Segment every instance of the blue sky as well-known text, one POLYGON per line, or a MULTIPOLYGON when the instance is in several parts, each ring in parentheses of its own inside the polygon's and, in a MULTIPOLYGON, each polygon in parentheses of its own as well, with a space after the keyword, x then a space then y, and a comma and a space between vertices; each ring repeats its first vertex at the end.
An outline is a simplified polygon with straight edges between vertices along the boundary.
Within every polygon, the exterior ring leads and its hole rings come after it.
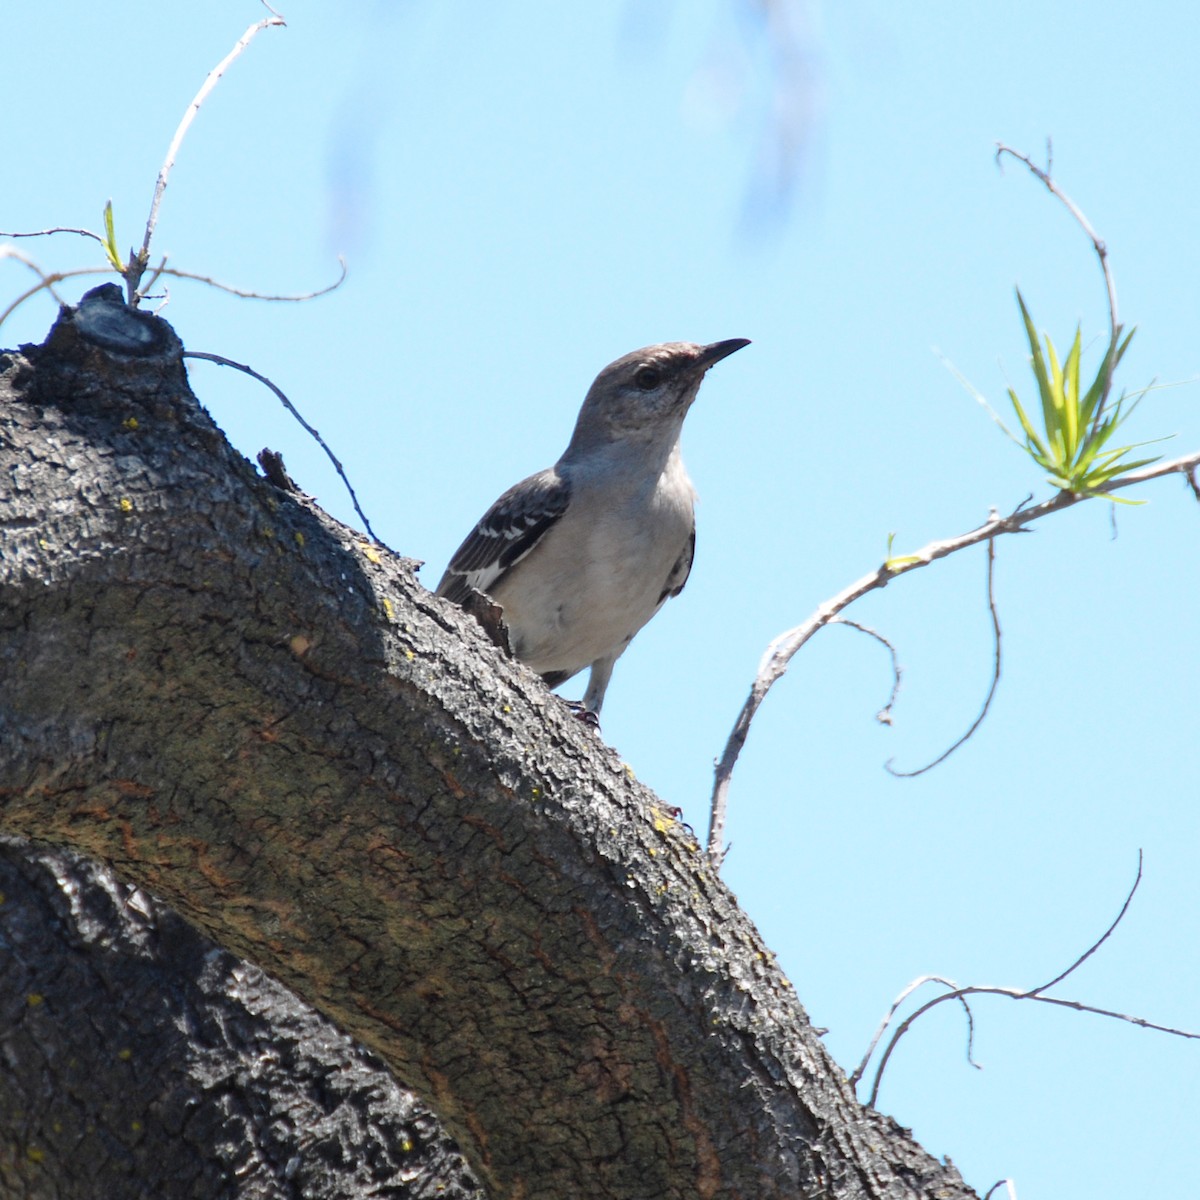
MULTIPOLYGON (((270 374, 335 447, 380 537, 426 562, 430 585, 473 520, 510 483, 558 457, 589 381, 608 360, 648 342, 750 337, 754 344, 712 372, 685 430, 685 456, 701 497, 694 576, 616 667, 603 732, 643 780, 703 829, 712 770, 767 641, 882 560, 891 530, 901 553, 1051 490, 944 367, 934 347, 996 403, 1030 387, 1013 286, 1061 346, 1080 322, 1094 358, 1107 321, 1100 274, 1086 239, 1024 170, 992 163, 998 138, 1041 157, 1052 134, 1056 175, 1109 242, 1123 319, 1138 327, 1120 382, 1182 384, 1150 393, 1130 423, 1132 438, 1177 434, 1166 454, 1200 450, 1200 248, 1194 213, 1200 186, 1200 23, 1191 4, 1159 0, 1113 16, 1077 2, 796 5, 804 117, 788 203, 769 193, 778 94, 769 44, 746 2, 578 3, 297 3, 232 68, 196 119, 167 190, 155 245, 177 266, 266 292, 310 290, 332 279, 341 252, 351 272, 340 292, 303 306, 242 302, 178 281, 165 311, 190 349, 218 352, 270 374)), ((976 737, 939 770, 907 782, 883 772, 930 759, 970 724, 988 685, 991 651, 982 548, 899 580, 850 611, 894 641, 906 671, 892 729, 873 722, 891 683, 880 647, 844 628, 820 633, 762 708, 733 781, 726 878, 779 957, 836 1058, 851 1069, 891 999, 918 974, 1028 987, 1052 977, 1100 934, 1119 908, 1143 848, 1146 878, 1123 926, 1059 993, 1170 1024, 1200 1029, 1197 692, 1200 512, 1174 478, 1144 487, 1136 509, 1091 502, 999 544, 995 582, 1006 657, 994 709, 976 737)), ((962 1015, 945 1005, 914 1027, 887 1071, 879 1103, 981 1190, 1011 1175, 1023 1200, 1174 1194, 1192 1186, 1200 1095, 1200 1045, 1048 1007, 983 998, 975 1004, 977 1072, 965 1063, 962 1015)), ((204 76, 262 10, 249 2, 43 6, 20 1, 7 7, 6 150, 0 229, 93 226, 111 196, 121 243, 139 242, 156 172, 179 117, 204 76)), ((232 373, 196 363, 192 386, 240 450, 281 449, 295 478, 340 518, 355 520, 336 477, 265 390, 232 373)), ((97 261, 92 244, 63 237, 20 246, 50 268, 97 261)), ((54 306, 40 299, 0 327, 2 345, 43 338, 54 306)), ((0 259, 0 294, 11 297, 33 277, 0 259)))

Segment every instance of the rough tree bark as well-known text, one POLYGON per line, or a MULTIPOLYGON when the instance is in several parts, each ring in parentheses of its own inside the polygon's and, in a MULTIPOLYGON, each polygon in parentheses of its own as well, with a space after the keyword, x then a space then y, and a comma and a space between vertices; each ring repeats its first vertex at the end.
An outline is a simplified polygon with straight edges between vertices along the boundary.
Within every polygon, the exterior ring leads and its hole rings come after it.
POLYGON ((313 506, 274 488, 232 450, 190 393, 175 336, 163 321, 126 310, 112 291, 99 290, 63 314, 44 345, 0 356, 0 678, 0 826, 9 833, 78 849, 164 901, 221 947, 258 965, 373 1053, 436 1111, 492 1197, 963 1197, 971 1195, 952 1166, 934 1161, 891 1120, 859 1105, 749 921, 711 870, 690 832, 532 674, 506 659, 465 615, 425 591, 407 561, 373 549, 313 506))
POLYGON ((0 1196, 13 1200, 482 1200, 455 1148, 432 1115, 398 1086, 383 1064, 257 969, 214 946, 148 894, 118 883, 107 869, 68 851, 3 840, 0 851, 0 1196))

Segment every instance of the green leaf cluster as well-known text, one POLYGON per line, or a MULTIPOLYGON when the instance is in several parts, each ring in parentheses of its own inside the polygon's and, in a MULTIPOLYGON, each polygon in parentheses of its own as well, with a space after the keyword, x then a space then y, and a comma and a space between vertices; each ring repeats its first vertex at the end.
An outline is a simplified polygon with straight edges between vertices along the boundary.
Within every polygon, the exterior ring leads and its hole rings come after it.
POLYGON ((1057 488, 1077 495, 1102 496, 1119 503, 1139 503, 1100 490, 1104 484, 1125 473, 1157 461, 1159 456, 1132 460, 1127 457, 1145 442, 1115 447, 1109 444, 1114 434, 1132 412, 1141 394, 1131 400, 1123 393, 1113 405, 1106 404, 1112 378, 1132 338, 1133 330, 1122 341, 1117 327, 1094 380, 1084 391, 1080 377, 1081 335, 1078 326, 1065 362, 1061 363, 1049 335, 1045 336, 1045 351, 1019 288, 1017 296, 1031 352, 1031 363, 1039 391, 1043 429, 1038 432, 1013 387, 1007 391, 1025 438, 1014 438, 1048 474, 1048 481, 1057 488))

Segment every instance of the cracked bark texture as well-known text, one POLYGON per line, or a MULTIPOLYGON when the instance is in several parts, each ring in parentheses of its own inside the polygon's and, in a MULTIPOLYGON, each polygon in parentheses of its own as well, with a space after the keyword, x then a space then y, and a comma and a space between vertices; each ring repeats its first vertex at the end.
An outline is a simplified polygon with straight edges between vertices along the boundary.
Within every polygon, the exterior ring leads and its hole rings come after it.
POLYGON ((0 1193, 7 1200, 131 1200, 135 1197, 260 1200, 479 1200, 481 1195, 436 1119, 398 1086, 383 1064, 254 967, 219 949, 154 899, 115 880, 106 868, 69 852, 7 839, 0 843, 0 1193))
MULTIPOLYGON (((300 497, 277 491, 229 446, 189 391, 178 341, 165 322, 129 311, 100 288, 61 316, 44 345, 0 356, 0 826, 11 834, 68 847, 109 864, 125 883, 152 893, 226 951, 254 963, 372 1053, 436 1112, 491 1197, 694 1197, 953 1198, 973 1195, 952 1166, 933 1160, 892 1120, 860 1106, 753 927, 708 865, 693 837, 535 677, 498 651, 468 617, 423 589, 410 562, 368 545, 300 497)), ((114 1001, 98 988, 75 1012, 95 1012, 114 1001)), ((61 1064, 47 1071, 47 1094, 65 1085, 61 1064)))

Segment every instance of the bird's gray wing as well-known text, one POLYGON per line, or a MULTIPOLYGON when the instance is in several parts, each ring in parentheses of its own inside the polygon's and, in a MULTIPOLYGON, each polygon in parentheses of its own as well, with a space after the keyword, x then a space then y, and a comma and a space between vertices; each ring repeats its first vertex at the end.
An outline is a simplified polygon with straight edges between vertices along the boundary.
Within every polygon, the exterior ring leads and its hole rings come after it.
POLYGON ((678 596, 683 589, 690 575, 693 562, 696 542, 695 526, 693 525, 688 544, 674 564, 669 574, 658 602, 660 607, 668 598, 678 596))
POLYGON ((454 554, 436 590, 438 594, 461 604, 473 589, 487 594, 529 553, 566 510, 570 500, 571 485, 556 469, 550 468, 526 479, 506 491, 489 509, 454 554))

